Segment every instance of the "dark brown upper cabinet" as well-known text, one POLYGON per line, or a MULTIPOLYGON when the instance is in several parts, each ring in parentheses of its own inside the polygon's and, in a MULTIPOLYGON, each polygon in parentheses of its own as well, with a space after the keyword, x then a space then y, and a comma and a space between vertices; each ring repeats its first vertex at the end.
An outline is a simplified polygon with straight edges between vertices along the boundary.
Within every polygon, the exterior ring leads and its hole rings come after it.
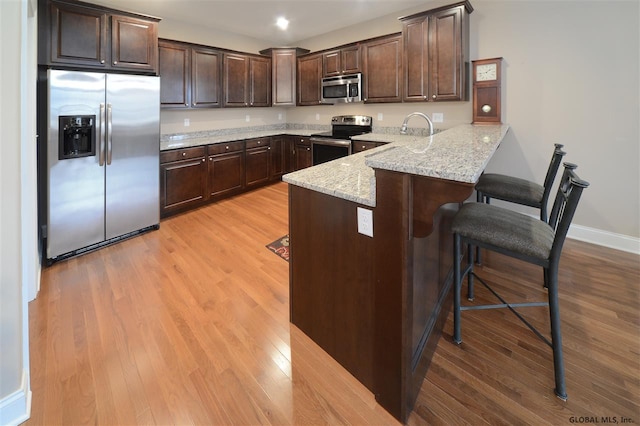
POLYGON ((321 104, 321 82, 323 69, 322 58, 322 54, 304 55, 298 59, 298 105, 317 105, 321 104))
POLYGON ((217 50, 201 46, 167 40, 159 40, 159 67, 161 79, 161 107, 166 108, 207 108, 220 107, 222 103, 222 52, 217 50))
POLYGON ((297 78, 296 74, 297 56, 302 54, 309 53, 309 50, 298 48, 270 48, 261 51, 258 53, 271 57, 272 71, 272 85, 271 94, 273 106, 292 106, 296 105, 296 96, 297 78))
POLYGON ((160 96, 161 107, 166 108, 188 108, 191 103, 191 48, 187 44, 168 41, 164 40, 159 40, 159 72, 161 77, 160 96))
POLYGON ((224 65, 223 77, 224 95, 224 107, 270 106, 271 98, 271 62, 270 58, 232 53, 225 53, 223 61, 224 65))
POLYGON ((323 76, 328 77, 356 73, 361 71, 361 49, 359 45, 352 45, 323 53, 323 76))
POLYGON ((363 71, 363 100, 367 103, 402 102, 402 57, 403 53, 402 44, 402 34, 396 34, 371 40, 365 43, 363 47, 364 66, 363 71))
POLYGON ((468 99, 469 14, 474 10, 468 1, 458 3, 401 18, 403 25, 404 53, 403 61, 404 75, 403 101, 456 101, 468 99))
POLYGON ((216 50, 203 47, 193 47, 191 50, 191 106, 194 108, 205 108, 220 107, 222 104, 222 68, 223 56, 222 52, 216 50))
POLYGON ((39 7, 39 35, 38 62, 42 65, 87 69, 93 69, 127 71, 148 74, 156 74, 158 66, 158 41, 157 28, 159 19, 135 14, 131 14, 80 2, 51 1, 41 0, 39 7))

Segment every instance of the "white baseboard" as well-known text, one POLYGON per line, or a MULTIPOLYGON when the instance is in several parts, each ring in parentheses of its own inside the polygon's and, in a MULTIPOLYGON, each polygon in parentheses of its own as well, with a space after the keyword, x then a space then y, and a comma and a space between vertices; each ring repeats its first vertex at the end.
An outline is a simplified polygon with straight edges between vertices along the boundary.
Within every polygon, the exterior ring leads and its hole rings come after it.
POLYGON ((18 425, 29 419, 31 411, 31 392, 28 381, 28 372, 23 371, 21 387, 15 392, 0 400, 0 425, 18 425))
POLYGON ((572 224, 568 232, 567 237, 573 239, 623 251, 640 255, 640 238, 636 238, 625 235, 604 231, 579 225, 572 224))

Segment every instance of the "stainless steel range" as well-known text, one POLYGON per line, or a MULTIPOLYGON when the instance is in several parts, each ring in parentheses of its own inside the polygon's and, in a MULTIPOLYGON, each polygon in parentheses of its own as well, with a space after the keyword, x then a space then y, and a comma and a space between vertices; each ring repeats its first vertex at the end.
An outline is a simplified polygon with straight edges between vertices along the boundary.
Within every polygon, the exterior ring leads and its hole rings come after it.
POLYGON ((372 132, 372 117, 368 116, 354 115, 344 115, 340 116, 333 116, 331 122, 333 131, 311 135, 310 140, 312 148, 312 164, 316 165, 349 155, 352 153, 352 142, 350 137, 372 132))

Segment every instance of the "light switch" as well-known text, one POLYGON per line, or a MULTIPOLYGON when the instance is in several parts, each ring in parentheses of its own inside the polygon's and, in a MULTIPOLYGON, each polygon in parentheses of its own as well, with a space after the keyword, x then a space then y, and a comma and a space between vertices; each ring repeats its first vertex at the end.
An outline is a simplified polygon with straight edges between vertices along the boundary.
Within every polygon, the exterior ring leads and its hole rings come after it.
POLYGON ((432 121, 435 123, 442 123, 444 119, 443 117, 443 113, 433 113, 432 116, 432 121))
POLYGON ((378 113, 378 121, 383 121, 383 113, 378 113))
POLYGON ((250 115, 246 115, 245 117, 245 121, 248 122, 250 122, 250 115))
POLYGON ((189 118, 185 118, 184 121, 184 127, 189 127, 190 125, 190 120, 189 118))

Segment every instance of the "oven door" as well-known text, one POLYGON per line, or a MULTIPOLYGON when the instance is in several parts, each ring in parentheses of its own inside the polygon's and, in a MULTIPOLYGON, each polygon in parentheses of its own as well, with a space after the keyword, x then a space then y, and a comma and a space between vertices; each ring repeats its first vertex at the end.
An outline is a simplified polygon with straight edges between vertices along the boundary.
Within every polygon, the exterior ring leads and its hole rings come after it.
POLYGON ((312 165, 317 165, 343 157, 351 155, 351 139, 336 139, 320 137, 310 137, 312 156, 312 165))

